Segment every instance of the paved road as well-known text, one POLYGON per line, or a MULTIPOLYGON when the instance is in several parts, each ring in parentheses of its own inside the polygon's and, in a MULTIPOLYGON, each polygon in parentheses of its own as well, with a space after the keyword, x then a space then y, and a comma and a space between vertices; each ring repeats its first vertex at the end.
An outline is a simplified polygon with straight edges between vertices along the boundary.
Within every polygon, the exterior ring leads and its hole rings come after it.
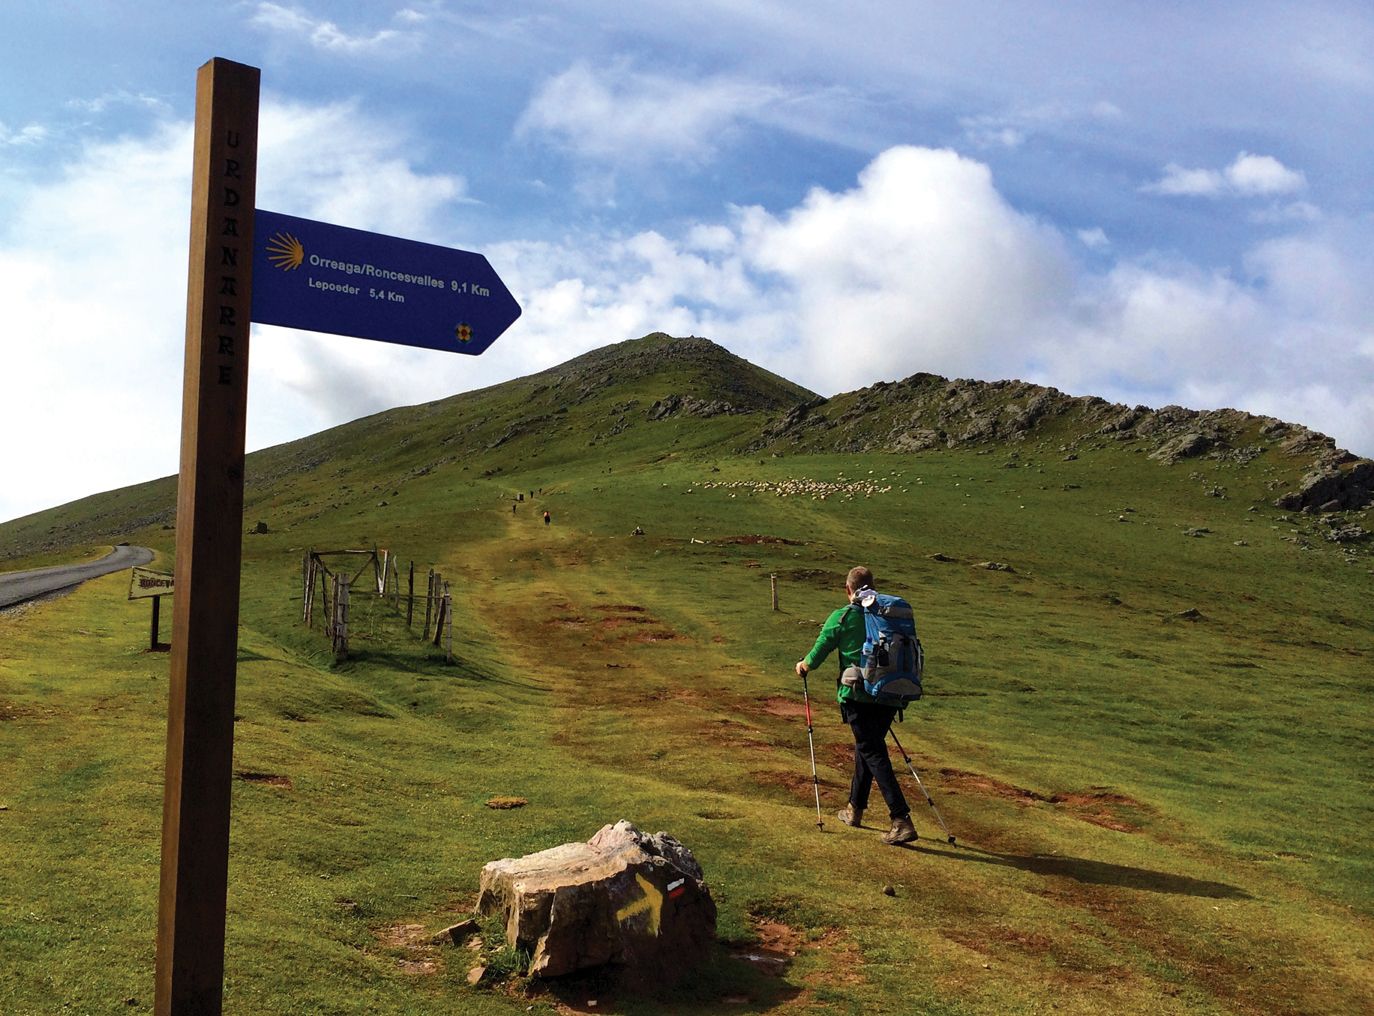
POLYGON ((81 564, 56 566, 31 570, 0 573, 0 608, 24 601, 54 591, 71 587, 91 578, 146 564, 155 557, 151 549, 125 545, 115 547, 109 555, 97 561, 81 564))

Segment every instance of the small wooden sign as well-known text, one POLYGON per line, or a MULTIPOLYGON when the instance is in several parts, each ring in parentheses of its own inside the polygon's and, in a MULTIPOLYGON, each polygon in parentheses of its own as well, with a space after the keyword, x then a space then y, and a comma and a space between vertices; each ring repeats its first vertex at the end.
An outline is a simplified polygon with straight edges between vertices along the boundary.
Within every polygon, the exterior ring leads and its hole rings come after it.
POLYGON ((136 567, 132 571, 131 583, 128 600, 174 594, 174 574, 136 567))

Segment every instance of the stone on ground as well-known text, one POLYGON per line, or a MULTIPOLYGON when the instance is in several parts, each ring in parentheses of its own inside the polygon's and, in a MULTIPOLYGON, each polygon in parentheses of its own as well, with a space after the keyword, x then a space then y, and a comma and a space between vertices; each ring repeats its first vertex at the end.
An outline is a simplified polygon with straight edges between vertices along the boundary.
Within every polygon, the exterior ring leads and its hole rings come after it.
POLYGON ((568 843, 520 858, 492 861, 482 868, 478 909, 483 914, 504 913, 507 943, 531 953, 530 975, 547 978, 607 965, 621 967, 625 982, 646 987, 670 984, 709 956, 715 937, 716 907, 692 852, 663 831, 649 836, 624 820, 603 828, 586 843, 568 843))

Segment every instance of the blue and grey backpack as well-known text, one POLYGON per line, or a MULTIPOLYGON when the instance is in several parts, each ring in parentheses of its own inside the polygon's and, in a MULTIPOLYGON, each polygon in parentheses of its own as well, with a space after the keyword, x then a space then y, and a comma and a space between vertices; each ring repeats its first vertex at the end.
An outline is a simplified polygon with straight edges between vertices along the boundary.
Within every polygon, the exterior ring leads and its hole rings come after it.
POLYGON ((900 597, 884 594, 874 594, 861 602, 866 633, 860 666, 855 676, 865 692, 880 704, 902 708, 922 697, 923 651, 914 623, 914 613, 909 603, 900 597))

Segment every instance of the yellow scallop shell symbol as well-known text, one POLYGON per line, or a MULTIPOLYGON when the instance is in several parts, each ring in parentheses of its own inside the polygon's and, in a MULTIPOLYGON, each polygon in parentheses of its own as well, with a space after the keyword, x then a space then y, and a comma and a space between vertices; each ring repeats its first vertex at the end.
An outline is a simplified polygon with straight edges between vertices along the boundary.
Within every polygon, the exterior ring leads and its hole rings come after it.
POLYGON ((303 246, 299 240, 291 234, 279 232, 270 239, 266 246, 267 256, 270 263, 284 271, 293 270, 300 267, 303 262, 305 254, 303 246))
POLYGON ((465 343, 469 342, 472 337, 472 330, 471 326, 465 323, 461 323, 455 327, 455 334, 459 341, 465 343))

